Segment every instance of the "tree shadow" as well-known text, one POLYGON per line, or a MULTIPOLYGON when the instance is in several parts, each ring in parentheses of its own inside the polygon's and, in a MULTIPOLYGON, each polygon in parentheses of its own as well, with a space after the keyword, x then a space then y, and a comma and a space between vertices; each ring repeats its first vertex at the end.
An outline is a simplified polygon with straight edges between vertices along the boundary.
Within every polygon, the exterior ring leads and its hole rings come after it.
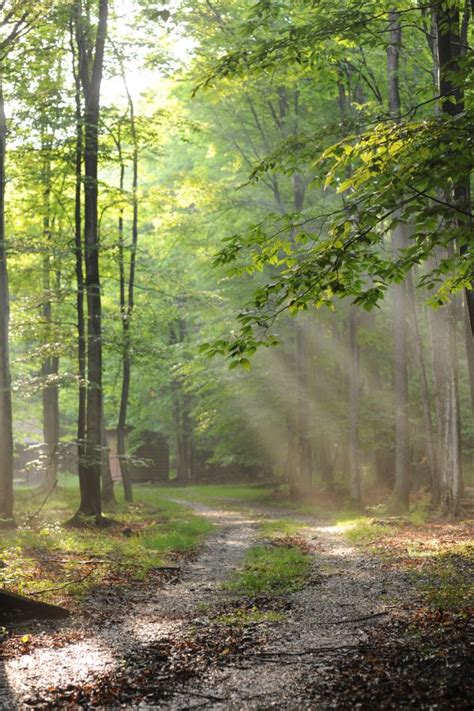
POLYGON ((15 696, 10 686, 4 660, 1 651, 2 642, 0 642, 0 708, 5 711, 10 711, 10 709, 17 709, 17 705, 15 701, 15 696))

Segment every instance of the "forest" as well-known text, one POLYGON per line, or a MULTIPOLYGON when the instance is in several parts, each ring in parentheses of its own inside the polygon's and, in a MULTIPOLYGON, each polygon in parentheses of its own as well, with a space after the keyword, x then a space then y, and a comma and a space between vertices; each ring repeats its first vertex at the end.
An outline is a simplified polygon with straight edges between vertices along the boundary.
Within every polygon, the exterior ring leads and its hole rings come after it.
POLYGON ((0 708, 472 709, 474 446, 474 267, 472 227, 474 8, 473 0, 163 0, 0 0, 0 708))

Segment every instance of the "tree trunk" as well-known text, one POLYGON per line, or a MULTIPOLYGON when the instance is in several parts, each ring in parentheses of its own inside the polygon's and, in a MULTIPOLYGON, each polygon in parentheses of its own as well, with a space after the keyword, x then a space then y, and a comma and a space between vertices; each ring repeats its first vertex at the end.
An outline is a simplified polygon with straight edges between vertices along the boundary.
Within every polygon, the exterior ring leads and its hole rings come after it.
POLYGON ((432 417, 431 401, 426 370, 425 361, 423 355, 423 346, 419 327, 417 309, 413 284, 412 274, 410 273, 407 278, 408 298, 411 306, 413 330, 413 337, 420 375, 420 386, 424 420, 425 426, 426 452, 430 468, 432 496, 433 500, 439 500, 439 469, 435 446, 435 441, 432 417))
POLYGON ((297 434, 297 459, 296 464, 299 493, 303 494, 311 491, 312 485, 312 452, 311 443, 308 432, 309 420, 309 406, 307 394, 307 355, 306 351, 304 329, 300 319, 296 324, 295 362, 296 366, 297 396, 296 428, 297 434))
MULTIPOLYGON (((119 255, 119 272, 120 306, 123 339, 122 348, 122 381, 121 394, 117 427, 117 450, 120 466, 125 500, 129 502, 133 501, 133 494, 129 470, 126 458, 126 422, 129 396, 130 374, 130 366, 129 349, 130 345, 128 312, 126 300, 124 239, 124 229, 123 210, 121 208, 118 221, 119 255)), ((120 156, 121 163, 120 170, 120 190, 123 194, 124 186, 125 166, 120 156)), ((119 151, 121 155, 121 147, 119 142, 119 151)))
POLYGON ((84 303, 85 286, 84 282, 82 236, 82 208, 81 203, 82 187, 83 151, 83 121, 81 103, 81 87, 79 70, 76 66, 75 55, 74 29, 72 21, 70 26, 71 38, 71 46, 73 58, 73 70, 75 85, 76 119, 75 176, 75 211, 74 215, 76 294, 78 348, 77 352, 78 362, 78 402, 77 425, 77 456, 81 498, 86 497, 87 479, 87 473, 85 469, 86 402, 87 393, 86 366, 86 337, 84 303))
POLYGON ((102 409, 101 449, 101 473, 102 495, 102 502, 108 504, 115 504, 114 486, 110 464, 110 455, 107 438, 105 414, 102 409))
MULTIPOLYGON (((463 486, 462 475, 460 436, 460 425, 456 336, 455 304, 451 303, 446 307, 447 341, 445 364, 445 388, 443 394, 444 422, 444 455, 441 476, 441 492, 440 511, 444 516, 458 515, 463 486)), ((461 55, 460 18, 459 9, 455 6, 441 5, 437 10, 438 59, 439 58, 441 106, 442 113, 448 118, 453 118, 464 112, 464 94, 463 81, 459 68, 459 59, 461 55)), ((445 200, 460 208, 463 214, 453 211, 453 222, 467 234, 472 220, 464 214, 470 214, 470 175, 460 175, 452 191, 448 185, 445 191, 445 200)), ((474 321, 474 303, 472 290, 466 290, 466 300, 472 339, 474 321)), ((459 246, 462 254, 467 248, 467 242, 459 246)))
POLYGON ((84 151, 84 204, 85 282, 88 312, 87 325, 87 358, 88 378, 87 387, 85 456, 79 513, 90 516, 101 517, 101 463, 102 415, 102 353, 100 277, 99 266, 98 201, 98 132, 100 108, 100 89, 103 71, 104 49, 107 29, 108 7, 108 0, 99 0, 99 18, 92 69, 90 65, 90 53, 87 46, 89 27, 84 28, 80 1, 78 7, 76 33, 79 56, 80 75, 85 104, 84 115, 85 132, 84 151))
POLYGON ((0 518, 7 522, 13 520, 13 443, 12 418, 11 379, 9 353, 9 296, 5 220, 5 195, 6 179, 5 168, 6 138, 7 130, 2 80, 0 74, 0 453, 0 518))
MULTIPOLYGON (((192 421, 190 410, 191 406, 189 395, 184 390, 182 381, 178 376, 172 379, 173 415, 175 425, 176 441, 176 467, 177 481, 181 484, 185 485, 193 481, 194 477, 194 441, 192 421)), ((170 344, 173 345, 184 342, 186 338, 186 324, 184 319, 179 319, 175 325, 170 326, 170 344)))
MULTIPOLYGON (((394 370, 395 422, 395 486, 391 503, 393 509, 403 511, 408 509, 410 484, 410 454, 408 400, 407 320, 406 283, 396 284, 393 290, 394 370)), ((400 121, 401 106, 399 86, 399 60, 401 44, 401 29, 398 12, 389 11, 389 42, 387 48, 387 67, 389 110, 391 116, 395 121, 400 121)), ((392 238, 393 257, 397 258, 401 250, 406 249, 408 245, 407 225, 397 225, 393 231, 392 238)))
MULTIPOLYGON (((55 486, 57 481, 59 437, 59 391, 58 387, 59 359, 55 354, 47 354, 43 362, 41 371, 42 379, 43 435, 45 446, 45 462, 43 488, 46 492, 50 492, 55 486)), ((43 258, 43 296, 42 315, 45 327, 45 345, 47 350, 51 349, 52 331, 51 267, 50 252, 52 248, 50 206, 51 184, 51 165, 50 156, 51 146, 49 141, 45 141, 43 136, 42 143, 42 150, 45 155, 43 171, 44 188, 43 201, 43 228, 44 248, 45 252, 43 258)))
POLYGON ((359 393, 360 389, 359 376, 359 347, 357 339, 357 316, 356 307, 352 306, 349 313, 349 345, 350 343, 349 356, 350 417, 349 452, 350 474, 350 498, 353 503, 360 507, 362 500, 361 475, 359 441, 359 393))
POLYGON ((460 418, 458 384, 456 316, 454 301, 446 307, 446 321, 447 331, 445 357, 447 368, 446 386, 443 393, 444 423, 444 432, 443 453, 440 488, 440 511, 443 516, 459 516, 461 499, 463 488, 460 436, 460 418))
MULTIPOLYGON (((130 329, 134 306, 134 288, 136 265, 136 255, 138 239, 138 145, 136 132, 134 104, 125 79, 125 74, 122 69, 124 82, 128 98, 133 146, 132 213, 132 240, 130 260, 128 288, 128 298, 126 302, 125 293, 124 248, 123 237, 123 217, 119 226, 120 256, 120 275, 121 289, 120 298, 123 338, 122 367, 122 381, 121 396, 117 432, 118 454, 121 466, 125 500, 131 502, 133 498, 132 487, 125 456, 125 447, 126 425, 130 386, 131 372, 130 345, 130 329)), ((123 190, 124 166, 121 165, 121 190, 123 190)))

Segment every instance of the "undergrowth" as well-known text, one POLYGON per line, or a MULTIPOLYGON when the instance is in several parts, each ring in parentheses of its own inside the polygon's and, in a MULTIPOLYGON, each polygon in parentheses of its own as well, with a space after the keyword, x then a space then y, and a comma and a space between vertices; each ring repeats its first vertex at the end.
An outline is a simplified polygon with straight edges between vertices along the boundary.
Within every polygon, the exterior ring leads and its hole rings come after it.
POLYGON ((423 594, 425 599, 430 606, 440 610, 446 610, 452 612, 468 611, 474 609, 474 544, 455 544, 447 550, 426 558, 421 568, 413 574, 415 583, 423 594))
POLYGON ((6 565, 0 569, 0 586, 21 594, 39 594, 37 598, 45 601, 64 602, 65 598, 83 598, 94 586, 102 583, 144 579, 153 569, 167 563, 177 554, 182 554, 194 549, 213 527, 207 520, 195 514, 187 508, 161 498, 162 492, 155 487, 135 485, 134 490, 134 504, 125 504, 121 492, 117 492, 118 502, 113 511, 113 519, 120 525, 99 529, 79 529, 63 528, 62 523, 72 516, 78 505, 77 492, 69 484, 55 491, 37 517, 31 518, 31 512, 36 510, 45 497, 32 490, 20 490, 17 495, 17 518, 19 525, 17 529, 2 532, 0 543, 0 559, 6 565))

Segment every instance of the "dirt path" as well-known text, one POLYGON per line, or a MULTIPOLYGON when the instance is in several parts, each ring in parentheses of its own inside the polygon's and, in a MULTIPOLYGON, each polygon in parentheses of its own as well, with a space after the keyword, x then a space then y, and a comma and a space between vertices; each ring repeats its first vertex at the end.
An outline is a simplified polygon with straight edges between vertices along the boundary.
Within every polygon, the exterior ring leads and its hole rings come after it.
MULTIPOLYGON (((125 602, 120 591, 113 591, 102 601, 103 613, 62 625, 60 634, 52 626, 45 632, 38 646, 29 653, 6 661, 0 672, 0 709, 44 708, 118 708, 120 703, 101 703, 107 696, 94 694, 94 686, 105 685, 107 689, 128 685, 131 692, 119 698, 124 707, 136 706, 132 689, 140 682, 145 689, 139 709, 161 709, 210 708, 214 709, 315 708, 302 698, 309 665, 324 672, 334 657, 349 653, 364 638, 369 627, 384 620, 394 598, 406 595, 408 586, 403 576, 391 573, 372 558, 361 556, 343 541, 340 530, 312 523, 303 532, 314 553, 314 573, 307 587, 292 597, 283 622, 256 624, 242 635, 243 653, 229 654, 223 663, 203 664, 201 673, 191 675, 183 668, 183 657, 194 663, 201 652, 196 642, 188 642, 197 629, 208 645, 216 609, 230 597, 218 586, 240 562, 246 551, 257 538, 257 516, 196 506, 196 510, 216 524, 216 530, 207 540, 196 560, 186 563, 179 580, 152 590, 145 586, 127 592, 125 602), (159 689, 157 662, 171 647, 178 656, 173 683, 169 684, 169 670, 174 666, 167 656, 168 676, 159 689), (143 673, 149 673, 148 683, 143 681, 143 673)), ((265 514, 275 518, 275 512, 269 511, 265 514)))

